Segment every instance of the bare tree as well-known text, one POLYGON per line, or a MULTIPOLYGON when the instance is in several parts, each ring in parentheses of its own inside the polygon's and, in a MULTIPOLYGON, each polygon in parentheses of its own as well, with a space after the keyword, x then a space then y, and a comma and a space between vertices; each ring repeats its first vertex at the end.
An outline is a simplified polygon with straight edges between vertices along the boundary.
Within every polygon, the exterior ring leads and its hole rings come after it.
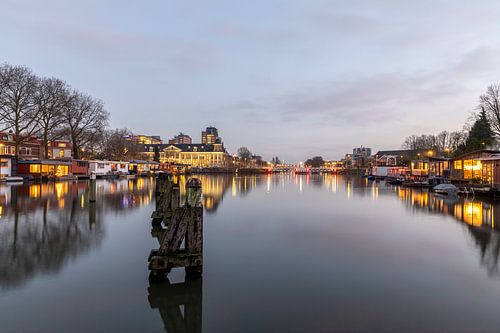
POLYGON ((48 146, 50 141, 60 139, 63 135, 62 126, 66 119, 63 117, 65 108, 69 107, 70 91, 69 87, 64 81, 54 78, 42 78, 39 82, 35 97, 36 107, 38 108, 39 116, 39 122, 44 148, 44 155, 47 159, 49 154, 48 146))
POLYGON ((34 97, 36 92, 38 79, 29 68, 22 66, 15 66, 4 64, 0 66, 0 121, 3 126, 3 130, 12 130, 14 135, 15 149, 16 156, 19 156, 19 146, 24 142, 39 132, 40 128, 38 122, 39 110, 36 106, 35 98, 34 97))
POLYGON ((125 128, 126 129, 117 129, 106 131, 104 147, 103 148, 103 154, 105 158, 113 160, 131 160, 137 158, 142 151, 143 146, 137 142, 132 140, 128 140, 127 137, 131 137, 133 134, 131 131, 125 128))
POLYGON ((442 152, 448 150, 446 149, 450 149, 448 145, 449 137, 449 132, 445 131, 441 131, 436 137, 436 147, 437 151, 442 152))
POLYGON ((500 137, 500 84, 491 84, 487 89, 486 93, 480 96, 479 101, 479 109, 484 108, 491 128, 493 132, 496 137, 500 137))
POLYGON ((109 114, 105 110, 101 100, 97 100, 87 95, 78 92, 74 92, 71 97, 67 107, 64 110, 64 115, 66 131, 72 142, 73 148, 73 154, 74 158, 80 158, 81 154, 81 150, 95 142, 96 138, 103 135, 108 122, 109 114))

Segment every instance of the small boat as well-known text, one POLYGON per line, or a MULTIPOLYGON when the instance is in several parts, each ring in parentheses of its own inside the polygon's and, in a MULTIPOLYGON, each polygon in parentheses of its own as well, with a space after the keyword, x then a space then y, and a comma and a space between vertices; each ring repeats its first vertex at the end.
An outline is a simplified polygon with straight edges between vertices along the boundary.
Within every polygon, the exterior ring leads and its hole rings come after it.
POLYGON ((135 179, 136 177, 136 175, 134 174, 121 174, 120 173, 119 178, 131 179, 135 179))
POLYGON ((386 183, 396 185, 402 185, 405 180, 403 177, 387 177, 385 181, 386 183))
POLYGON ((428 188, 433 186, 428 183, 429 182, 421 181, 410 181, 406 182, 403 182, 403 186, 407 187, 418 188, 428 188))
POLYGON ((458 189, 455 185, 451 184, 440 184, 436 186, 432 189, 436 192, 435 193, 443 195, 456 196, 458 193, 458 189))
POLYGON ((8 176, 4 178, 6 182, 23 182, 24 180, 24 178, 23 177, 15 176, 8 176))

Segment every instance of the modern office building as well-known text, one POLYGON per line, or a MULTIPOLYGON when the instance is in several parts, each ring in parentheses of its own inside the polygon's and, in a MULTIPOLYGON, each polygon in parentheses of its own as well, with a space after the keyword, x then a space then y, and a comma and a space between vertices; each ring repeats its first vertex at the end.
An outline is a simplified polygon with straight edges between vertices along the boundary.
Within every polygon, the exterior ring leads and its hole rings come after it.
POLYGON ((192 144, 192 138, 188 135, 185 134, 181 132, 173 138, 169 140, 169 144, 192 144))
POLYGON ((204 144, 211 144, 222 143, 222 139, 219 137, 217 128, 213 127, 207 127, 206 130, 201 132, 201 143, 204 144))

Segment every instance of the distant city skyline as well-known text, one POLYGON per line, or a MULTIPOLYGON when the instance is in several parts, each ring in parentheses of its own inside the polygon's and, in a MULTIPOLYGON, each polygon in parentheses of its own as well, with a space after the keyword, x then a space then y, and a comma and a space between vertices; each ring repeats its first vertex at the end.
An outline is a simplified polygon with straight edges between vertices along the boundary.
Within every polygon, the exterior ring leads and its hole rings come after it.
POLYGON ((491 83, 500 82, 500 36, 500 3, 489 1, 393 1, 262 1, 241 2, 229 1, 118 1, 9 0, 0 2, 0 37, 3 41, 0 62, 29 66, 39 75, 59 77, 78 89, 103 100, 110 115, 110 127, 127 128, 138 134, 159 135, 166 141, 181 132, 188 134, 198 143, 201 131, 210 126, 216 127, 230 154, 243 145, 267 159, 277 155, 283 160, 295 162, 317 155, 338 160, 355 147, 370 147, 374 151, 400 148, 405 137, 412 134, 436 134, 443 130, 459 130, 475 109, 479 97, 491 83))

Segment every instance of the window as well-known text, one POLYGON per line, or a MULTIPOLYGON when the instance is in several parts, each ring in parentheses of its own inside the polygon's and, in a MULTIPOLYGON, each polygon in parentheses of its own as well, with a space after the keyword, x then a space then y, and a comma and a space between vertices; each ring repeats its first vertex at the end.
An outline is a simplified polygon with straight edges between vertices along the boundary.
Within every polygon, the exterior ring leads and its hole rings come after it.
POLYGON ((39 164, 30 164, 30 173, 40 173, 40 169, 41 169, 39 164))
POLYGON ((56 177, 67 176, 68 174, 68 166, 66 165, 57 165, 55 169, 55 175, 56 177))
POLYGON ((101 169, 105 168, 105 164, 103 163, 97 163, 97 168, 101 169))
POLYGON ((61 149, 59 152, 59 157, 61 157, 61 158, 65 156, 64 152, 65 151, 61 149))
POLYGON ((463 163, 464 175, 464 179, 481 178, 481 175, 482 165, 480 161, 470 160, 464 160, 463 163))
POLYGON ((66 147, 66 144, 64 143, 60 143, 59 142, 58 147, 64 147, 62 148, 66 147))
POLYGON ((462 168, 462 160, 458 160, 454 161, 454 169, 461 170, 462 168))

